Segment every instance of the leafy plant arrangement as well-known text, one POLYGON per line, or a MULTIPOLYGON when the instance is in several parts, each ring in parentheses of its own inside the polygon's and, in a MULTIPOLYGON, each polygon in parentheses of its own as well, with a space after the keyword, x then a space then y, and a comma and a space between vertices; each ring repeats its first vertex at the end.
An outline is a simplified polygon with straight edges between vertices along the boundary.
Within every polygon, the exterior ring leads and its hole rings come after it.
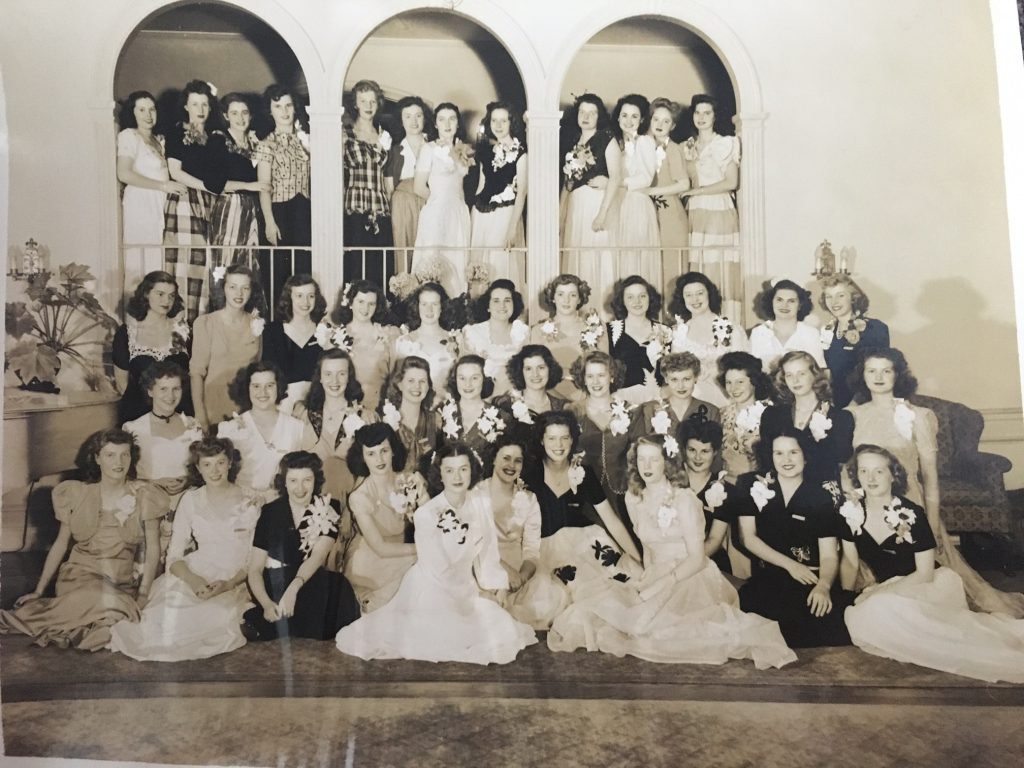
POLYGON ((116 318, 107 313, 96 298, 86 287, 86 283, 95 279, 87 266, 72 263, 59 267, 59 279, 51 286, 52 272, 44 271, 28 276, 26 294, 28 302, 7 302, 5 309, 5 325, 7 334, 14 338, 15 344, 8 346, 5 357, 5 370, 11 369, 21 382, 20 388, 33 391, 56 393, 60 391, 54 381, 65 360, 73 361, 83 369, 85 383, 95 392, 110 378, 103 368, 104 354, 119 324, 116 318), (97 338, 96 330, 103 330, 102 337, 97 338), (90 352, 89 347, 99 347, 98 352, 90 352))

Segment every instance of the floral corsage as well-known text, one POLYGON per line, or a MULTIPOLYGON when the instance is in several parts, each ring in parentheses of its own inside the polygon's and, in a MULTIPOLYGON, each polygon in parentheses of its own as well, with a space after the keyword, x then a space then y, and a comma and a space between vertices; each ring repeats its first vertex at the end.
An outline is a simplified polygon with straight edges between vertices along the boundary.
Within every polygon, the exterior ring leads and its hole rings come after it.
POLYGON ((534 424, 534 420, 530 412, 529 407, 524 398, 523 393, 515 389, 510 389, 509 394, 511 401, 511 411, 514 418, 521 423, 529 425, 534 424))
POLYGON ((596 160, 592 151, 588 145, 577 145, 565 155, 565 160, 562 171, 568 181, 577 181, 583 178, 587 171, 596 164, 596 160))
POLYGON ((331 494, 326 494, 312 499, 299 525, 300 547, 305 556, 309 556, 317 539, 322 536, 334 536, 341 515, 331 506, 331 494))
POLYGON ((912 440, 913 436, 913 429, 916 418, 916 414, 907 402, 901 398, 897 398, 895 402, 894 415, 894 424, 897 431, 905 440, 912 440))
POLYGON ((585 477, 585 470, 582 462, 585 455, 581 452, 573 455, 570 460, 570 465, 568 469, 568 479, 571 491, 575 493, 585 477))
MULTIPOLYGON (((814 439, 819 442, 827 437, 828 431, 832 428, 833 424, 832 420, 822 411, 821 406, 813 412, 808 423, 808 427, 814 439)), ((827 402, 821 405, 826 409, 828 408, 827 402)))
POLYGON ((621 435, 626 433, 630 425, 629 406, 624 400, 614 399, 610 405, 611 417, 609 421, 609 429, 613 435, 621 435))
POLYGON ((916 514, 913 510, 903 507, 899 498, 894 498, 890 504, 884 507, 884 519, 887 524, 894 532, 896 536, 896 543, 914 543, 911 533, 911 528, 916 520, 916 514))
POLYGON ((750 494, 759 512, 762 511, 769 500, 775 497, 776 493, 769 487, 774 481, 770 472, 763 476, 758 475, 751 487, 750 494))
POLYGON ((398 433, 401 423, 401 415, 399 410, 389 399, 384 399, 382 407, 382 420, 398 433))
POLYGON ((667 435, 672 424, 671 416, 668 411, 668 405, 662 398, 657 401, 657 408, 651 419, 651 427, 657 435, 667 435))
POLYGON ((767 406, 768 401, 759 400, 744 409, 736 414, 735 422, 737 429, 751 434, 759 431, 762 416, 767 406))
POLYGON ((354 344, 354 338, 343 324, 336 326, 326 320, 322 320, 316 327, 315 332, 315 338, 319 346, 325 349, 338 348, 350 353, 354 344))
POLYGON ((838 322, 835 318, 821 329, 821 344, 824 349, 828 349, 831 345, 833 338, 843 339, 847 344, 852 346, 858 344, 867 326, 867 320, 861 315, 857 315, 847 322, 845 329, 837 332, 838 322))
POLYGON ((250 326, 250 331, 253 336, 258 338, 262 335, 265 325, 265 320, 260 315, 258 309, 253 309, 251 313, 250 326))
POLYGON ((722 481, 727 474, 725 470, 720 471, 716 480, 710 484, 704 495, 705 502, 708 509, 712 512, 723 504, 727 498, 728 494, 722 481))
MULTIPOLYGON (((853 535, 859 536, 862 532, 866 517, 864 509, 860 500, 856 498, 848 498, 838 510, 848 525, 853 535)), ((862 489, 859 495, 863 494, 862 489)))
POLYGON ((656 366, 661 357, 670 349, 673 342, 673 330, 667 326, 659 323, 652 323, 652 331, 649 337, 644 343, 647 356, 653 367, 656 366))
POLYGON ((410 519, 418 506, 420 494, 420 486, 414 475, 402 473, 395 477, 395 491, 389 494, 389 504, 396 513, 410 519))
POLYGON ((517 162, 521 145, 519 139, 513 138, 511 142, 507 145, 499 141, 493 147, 491 162, 492 169, 496 171, 511 162, 517 162))
POLYGON ((450 508, 440 514, 436 526, 442 533, 454 537, 458 537, 455 542, 460 545, 465 544, 469 525, 461 521, 454 510, 450 508))
POLYGON ((605 331, 604 326, 598 313, 596 310, 591 310, 586 316, 584 320, 584 327, 580 335, 580 343, 583 350, 588 351, 596 349, 600 338, 604 335, 605 331))
POLYGON ((114 512, 114 515, 120 526, 124 526, 127 521, 136 509, 136 497, 129 493, 120 499, 114 512))

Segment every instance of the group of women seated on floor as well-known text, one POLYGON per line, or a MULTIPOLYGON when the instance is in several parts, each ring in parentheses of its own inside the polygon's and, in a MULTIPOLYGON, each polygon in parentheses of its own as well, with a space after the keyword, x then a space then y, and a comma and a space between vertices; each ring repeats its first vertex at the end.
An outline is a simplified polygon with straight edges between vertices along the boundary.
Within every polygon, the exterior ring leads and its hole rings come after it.
POLYGON ((260 297, 245 266, 233 265, 221 281, 224 307, 187 326, 172 276, 156 271, 141 281, 120 339, 127 414, 123 428, 96 433, 81 449, 82 479, 58 484, 53 503, 61 527, 34 590, 0 615, 0 629, 90 650, 109 648, 143 660, 202 658, 260 639, 288 636, 335 639, 340 650, 357 657, 507 663, 545 630, 550 649, 602 651, 663 662, 712 663, 748 657, 759 667, 780 667, 796 659, 793 648, 854 644, 871 653, 987 680, 1024 681, 1024 597, 992 589, 960 557, 941 520, 934 413, 910 402, 917 383, 857 284, 845 274, 825 278, 820 300, 832 318, 819 332, 803 322, 812 309, 809 293, 791 280, 776 281, 760 297, 766 321, 748 334, 721 314, 716 284, 697 272, 678 278, 669 307, 676 322, 662 325, 660 293, 636 274, 617 282, 608 325, 584 311, 590 287, 576 276, 560 274, 544 290, 551 316, 529 327, 520 320, 524 301, 512 281, 496 280, 477 302, 478 322, 453 329, 444 287, 426 282, 406 302, 407 329, 390 328, 384 292, 367 280, 345 285, 328 322, 326 299, 309 275, 291 277, 279 300, 279 319, 267 324, 250 312, 260 297), (56 597, 43 597, 56 575, 56 597), (186 415, 189 386, 195 418, 186 415))

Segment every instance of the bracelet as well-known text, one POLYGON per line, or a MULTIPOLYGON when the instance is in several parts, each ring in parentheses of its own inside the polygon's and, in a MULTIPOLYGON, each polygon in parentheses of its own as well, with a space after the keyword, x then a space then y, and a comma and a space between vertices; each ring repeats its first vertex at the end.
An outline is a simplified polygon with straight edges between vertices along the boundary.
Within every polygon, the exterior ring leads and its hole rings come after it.
POLYGON ((306 583, 306 579, 299 575, 297 573, 293 580, 294 581, 296 580, 300 581, 300 589, 306 583))

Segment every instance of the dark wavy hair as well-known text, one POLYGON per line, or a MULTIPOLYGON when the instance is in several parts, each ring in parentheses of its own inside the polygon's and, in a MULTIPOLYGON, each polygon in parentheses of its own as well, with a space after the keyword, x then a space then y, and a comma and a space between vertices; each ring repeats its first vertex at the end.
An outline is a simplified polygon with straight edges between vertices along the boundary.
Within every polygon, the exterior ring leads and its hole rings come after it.
POLYGON ((224 454, 229 462, 228 481, 234 483, 241 468, 241 456, 231 440, 225 437, 207 436, 190 444, 187 462, 187 477, 189 485, 193 487, 201 487, 206 484, 198 469, 199 460, 224 454))
POLYGON ((528 452, 528 441, 526 436, 523 432, 515 430, 506 430, 505 432, 499 433, 494 442, 487 445, 482 457, 482 476, 487 479, 493 475, 495 460, 501 449, 511 446, 516 446, 520 448, 525 463, 528 452))
POLYGON ((101 478, 101 472, 97 459, 99 453, 105 445, 130 445, 130 464, 127 474, 127 479, 137 479, 137 466, 140 456, 140 449, 133 434, 119 428, 110 428, 92 433, 80 446, 76 455, 75 464, 81 471, 83 481, 89 483, 99 482, 101 478))
POLYGON ((476 365, 480 368, 483 378, 481 398, 485 400, 493 395, 495 384, 494 380, 484 372, 486 363, 484 358, 475 354, 467 354, 459 357, 457 361, 450 368, 446 381, 446 385, 449 395, 457 402, 462 398, 458 390, 457 383, 458 368, 464 365, 476 365))
POLYGON ((691 99, 689 111, 691 122, 697 108, 701 104, 707 104, 711 106, 714 114, 713 131, 720 133, 724 132, 722 128, 724 118, 721 113, 720 103, 718 99, 708 94, 695 94, 691 99))
POLYGON ((627 105, 637 107, 640 113, 640 122, 638 127, 637 136, 643 136, 648 132, 650 124, 650 104, 647 98, 636 93, 623 96, 618 100, 611 114, 611 129, 620 147, 624 144, 624 137, 619 124, 619 119, 622 109, 627 105))
POLYGON ((771 379, 763 370, 761 360, 748 352, 734 351, 723 354, 718 361, 719 372, 716 378, 716 382, 723 393, 726 393, 726 373, 731 370, 737 370, 746 373, 754 388, 754 399, 761 400, 770 398, 774 395, 771 379))
POLYGON ((291 289, 311 285, 315 287, 315 301, 310 317, 313 322, 318 323, 322 320, 326 313, 327 303, 318 283, 309 273, 296 273, 287 278, 281 289, 277 304, 277 318, 283 322, 290 322, 294 316, 291 294, 291 289))
POLYGON ((398 361, 383 387, 383 392, 377 410, 378 414, 383 415, 383 407, 385 400, 390 401, 396 408, 400 408, 403 398, 402 393, 398 386, 408 371, 412 369, 425 371, 427 378, 427 390, 423 400, 420 405, 420 418, 433 418, 431 414, 435 395, 429 363, 424 358, 417 356, 408 356, 398 361))
POLYGON ((423 135, 428 140, 432 140, 434 136, 434 119, 433 112, 421 97, 413 95, 404 97, 397 102, 393 109, 392 129, 393 139, 396 144, 401 142, 407 136, 401 117, 403 111, 407 108, 415 106, 421 109, 423 117, 423 135))
POLYGON ((813 439, 807 431, 797 429, 790 424, 783 426, 768 439, 760 440, 756 443, 755 450, 759 470, 762 474, 775 471, 773 459, 773 450, 774 442, 780 438, 793 438, 798 444, 804 457, 805 465, 804 474, 806 474, 806 465, 815 450, 813 439))
POLYGON ((805 362, 814 379, 813 384, 813 391, 819 402, 832 402, 832 393, 828 371, 819 367, 813 356, 806 352, 799 350, 791 350, 783 355, 773 367, 773 381, 778 400, 783 404, 792 405, 795 399, 785 382, 784 366, 789 363, 797 361, 805 362))
POLYGON ((819 283, 821 290, 819 297, 819 304, 824 311, 829 312, 825 299, 825 289, 843 285, 847 286, 851 295, 851 307, 853 315, 866 313, 869 307, 869 300, 867 296, 857 283, 847 274, 838 273, 827 275, 820 278, 819 283))
POLYGON ((224 279, 215 281, 211 287, 209 303, 211 312, 223 308, 226 304, 224 286, 228 277, 232 275, 244 275, 249 278, 251 291, 249 299, 243 307, 243 312, 251 312, 255 309, 261 316, 265 317, 267 313, 267 303, 260 282, 256 277, 252 269, 241 263, 235 263, 226 267, 224 279))
POLYGON ((368 477, 370 473, 364 454, 365 449, 375 447, 387 442, 392 452, 391 469, 398 473, 404 468, 407 457, 407 450, 396 432, 388 424, 381 422, 375 422, 359 428, 353 437, 353 441, 347 454, 346 461, 349 470, 354 477, 368 477))
POLYGON ((768 284, 757 298, 755 308, 759 316, 767 320, 775 320, 773 301, 780 290, 790 290, 796 293, 799 303, 797 319, 802 320, 808 316, 813 309, 813 303, 810 292, 792 280, 782 278, 773 285, 768 284))
POLYGON ((678 278, 668 309, 672 314, 677 315, 685 321, 689 321, 692 317, 692 313, 687 309, 683 295, 685 289, 688 285, 699 284, 704 286, 708 295, 708 305, 711 312, 717 315, 721 314, 722 298, 720 290, 707 276, 700 272, 690 271, 678 278))
POLYGON ((289 470, 296 470, 309 469, 313 471, 314 477, 314 486, 312 494, 314 497, 320 494, 325 481, 322 459, 316 454, 309 451, 300 450, 287 453, 282 457, 272 485, 282 499, 287 499, 286 477, 289 470))
POLYGON ((689 371, 693 372, 695 379, 701 374, 701 360, 691 352, 682 352, 680 353, 670 353, 662 356, 655 367, 655 379, 660 386, 665 386, 667 374, 679 371, 689 371))
POLYGON ((561 410, 559 411, 547 411, 536 417, 532 433, 531 452, 542 461, 546 461, 547 457, 544 450, 543 441, 546 430, 553 426, 564 426, 568 428, 572 443, 571 444, 570 455, 577 452, 582 430, 576 417, 570 410, 561 410))
POLYGON ((455 112, 457 121, 457 125, 453 140, 466 142, 466 136, 463 124, 461 111, 458 106, 451 102, 442 102, 435 107, 434 112, 435 131, 436 125, 437 117, 441 111, 448 110, 455 112))
POLYGON ((158 107, 156 98, 148 90, 138 90, 129 94, 125 100, 121 103, 119 114, 119 124, 122 129, 137 128, 138 124, 134 114, 134 108, 139 100, 146 98, 152 101, 155 107, 158 107))
POLYGON ((179 96, 179 111, 183 122, 187 123, 189 118, 185 108, 190 95, 205 95, 208 101, 209 111, 205 126, 208 133, 219 125, 218 103, 208 82, 194 78, 188 82, 182 90, 179 96))
POLYGON ((177 378, 183 391, 188 386, 189 376, 185 369, 172 360, 160 360, 152 363, 144 369, 140 377, 140 386, 148 401, 152 400, 149 391, 159 379, 168 378, 177 378))
POLYGON ((140 321, 145 319, 149 310, 148 295, 156 284, 161 283, 174 285, 174 298, 171 308, 168 313, 168 317, 176 317, 184 308, 184 302, 179 293, 175 277, 166 271, 158 270, 146 274, 129 299, 126 308, 127 314, 140 321))
POLYGON ((856 447, 853 455, 846 465, 846 470, 852 482, 853 487, 858 489, 862 487, 858 477, 858 462, 861 455, 868 454, 877 455, 882 457, 888 462, 889 470, 892 476, 892 489, 895 495, 903 496, 907 491, 908 485, 908 474, 906 469, 895 455, 885 448, 873 444, 865 443, 856 447))
POLYGON ((322 353, 315 367, 309 391, 305 399, 305 404, 308 411, 316 413, 322 412, 326 396, 321 377, 324 362, 331 360, 346 360, 348 365, 348 378, 343 396, 348 403, 357 403, 363 401, 364 391, 357 378, 355 367, 351 357, 347 351, 337 348, 332 348, 322 353))
POLYGON ((516 288, 514 282, 508 279, 502 278, 491 282, 486 291, 476 299, 474 316, 481 321, 490 319, 489 303, 495 290, 508 290, 512 295, 513 307, 510 322, 520 317, 524 311, 525 305, 522 295, 516 288))
POLYGON ((591 288, 586 281, 574 274, 563 273, 551 280, 544 288, 541 296, 544 307, 552 317, 556 314, 555 295, 558 288, 563 285, 572 285, 576 287, 579 297, 578 310, 587 304, 591 295, 591 288))
POLYGON ((680 448, 672 458, 665 454, 664 446, 667 435, 655 434, 649 434, 640 437, 631 443, 627 451, 626 458, 627 468, 626 472, 629 491, 636 496, 641 496, 646 485, 637 467, 637 461, 638 447, 645 444, 657 447, 663 456, 665 464, 665 477, 674 488, 688 488, 690 484, 684 464, 684 451, 680 448))
POLYGON ((241 103, 252 112, 249 98, 241 93, 236 91, 232 91, 221 97, 218 102, 218 108, 223 115, 226 115, 232 103, 241 103))
POLYGON ((250 363, 246 366, 239 369, 228 386, 228 395, 239 408, 241 413, 252 409, 252 404, 249 392, 252 377, 257 373, 270 372, 274 374, 276 389, 276 397, 275 402, 280 403, 287 396, 287 381, 283 372, 277 364, 268 360, 259 360, 250 363))
POLYGON ((436 282, 426 282, 416 288, 405 300, 405 314, 409 330, 417 330, 422 323, 419 312, 418 303, 421 295, 426 292, 432 292, 438 295, 441 301, 440 326, 446 330, 451 330, 448 321, 450 299, 444 288, 436 282))
POLYGON ((374 293, 377 302, 370 322, 386 324, 390 315, 386 296, 382 288, 375 282, 368 280, 360 279, 343 285, 338 292, 331 315, 332 322, 345 326, 353 320, 353 314, 350 304, 358 293, 374 293), (344 305, 343 301, 348 302, 348 306, 344 305))
POLYGON ((456 440, 442 444, 434 453, 428 473, 427 483, 429 492, 432 497, 438 495, 444 489, 441 477, 441 465, 444 459, 465 456, 469 461, 471 471, 470 488, 476 485, 481 478, 482 472, 481 466, 477 456, 471 447, 463 441, 456 440))
POLYGON ((623 299, 625 290, 635 285, 643 285, 647 293, 649 304, 646 314, 647 319, 653 322, 659 320, 662 306, 662 297, 658 290, 641 276, 637 275, 631 275, 617 281, 614 285, 611 306, 615 318, 619 320, 625 319, 628 313, 623 299))
POLYGON ((509 114, 510 136, 519 140, 525 152, 526 131, 521 112, 508 102, 499 100, 488 103, 481 123, 486 137, 493 141, 497 141, 491 127, 491 119, 495 110, 503 109, 509 114))
POLYGON ((588 391, 585 385, 585 371, 588 364, 597 364, 604 365, 610 374, 610 392, 615 392, 624 385, 626 370, 623 362, 607 353, 600 350, 589 350, 574 361, 570 370, 570 374, 574 383, 581 392, 587 393, 588 391))
POLYGON ((913 375, 905 356, 900 350, 890 347, 871 347, 861 350, 858 356, 856 365, 849 375, 847 381, 853 394, 853 400, 861 405, 871 400, 871 393, 864 381, 866 363, 869 358, 876 358, 887 360, 893 365, 895 377, 893 396, 899 398, 910 398, 917 392, 918 381, 913 375))
POLYGON ((711 445, 716 454, 721 450, 723 438, 723 429, 719 422, 706 419, 689 418, 681 423, 677 432, 682 454, 685 456, 687 441, 694 440, 711 445))
POLYGON ((562 367, 557 361, 548 347, 540 344, 526 344, 510 358, 506 366, 506 371, 510 382, 515 389, 522 391, 526 390, 526 384, 524 372, 525 360, 531 357, 541 357, 548 368, 548 378, 545 389, 552 389, 562 380, 564 373, 562 367))
POLYGON ((589 92, 577 96, 569 109, 565 110, 561 125, 562 131, 570 146, 577 142, 581 134, 578 122, 579 107, 586 102, 593 105, 597 108, 597 121, 596 128, 598 132, 608 130, 611 123, 605 103, 598 95, 589 92))

